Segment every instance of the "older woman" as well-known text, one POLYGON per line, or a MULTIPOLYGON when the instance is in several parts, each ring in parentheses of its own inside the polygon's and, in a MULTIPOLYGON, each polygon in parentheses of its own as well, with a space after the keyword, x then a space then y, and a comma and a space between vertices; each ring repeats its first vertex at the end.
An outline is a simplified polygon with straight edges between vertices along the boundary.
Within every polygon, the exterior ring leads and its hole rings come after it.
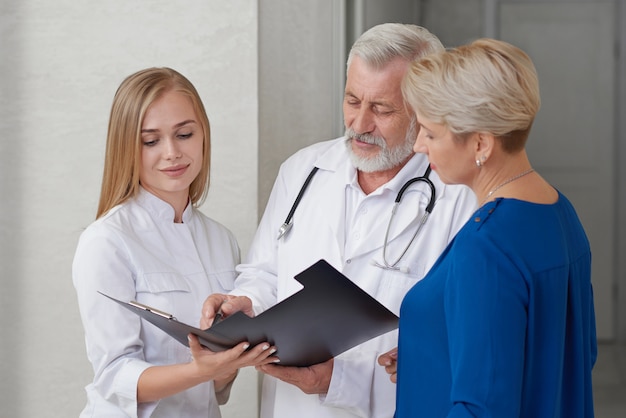
POLYGON ((414 151, 427 154, 433 169, 445 183, 469 185, 477 195, 480 207, 457 235, 425 278, 416 284, 402 301, 397 368, 390 355, 380 358, 398 384, 397 417, 593 417, 591 373, 596 357, 595 320, 590 277, 591 257, 588 240, 574 209, 567 198, 533 170, 524 147, 540 103, 537 75, 531 60, 521 49, 502 41, 482 39, 464 46, 426 57, 413 65, 404 82, 403 91, 406 99, 415 111, 421 125, 414 151))

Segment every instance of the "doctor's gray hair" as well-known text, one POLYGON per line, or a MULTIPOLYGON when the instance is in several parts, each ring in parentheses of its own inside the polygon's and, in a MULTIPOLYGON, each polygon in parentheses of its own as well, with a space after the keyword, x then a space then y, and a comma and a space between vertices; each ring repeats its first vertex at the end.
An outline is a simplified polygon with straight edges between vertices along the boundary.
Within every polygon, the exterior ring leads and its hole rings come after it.
POLYGON ((401 58, 409 62, 428 54, 443 51, 444 48, 440 40, 426 29, 417 25, 394 23, 385 23, 373 27, 361 35, 352 46, 347 61, 347 69, 349 69, 353 57, 357 56, 372 68, 381 69, 396 58, 401 58))

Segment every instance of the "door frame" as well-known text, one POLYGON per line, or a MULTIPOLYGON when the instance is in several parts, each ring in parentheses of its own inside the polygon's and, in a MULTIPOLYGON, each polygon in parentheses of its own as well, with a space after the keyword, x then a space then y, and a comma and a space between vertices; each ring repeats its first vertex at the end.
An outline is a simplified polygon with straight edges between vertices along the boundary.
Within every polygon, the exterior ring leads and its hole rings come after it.
POLYGON ((616 26, 618 33, 616 37, 616 51, 618 64, 616 84, 618 88, 616 108, 616 129, 617 139, 616 166, 617 170, 616 177, 616 189, 617 237, 616 248, 617 270, 616 292, 617 297, 616 306, 616 322, 617 326, 616 335, 618 341, 626 344, 626 220, 626 163, 626 116, 626 68, 626 0, 616 0, 617 11, 616 16, 617 22, 616 26))

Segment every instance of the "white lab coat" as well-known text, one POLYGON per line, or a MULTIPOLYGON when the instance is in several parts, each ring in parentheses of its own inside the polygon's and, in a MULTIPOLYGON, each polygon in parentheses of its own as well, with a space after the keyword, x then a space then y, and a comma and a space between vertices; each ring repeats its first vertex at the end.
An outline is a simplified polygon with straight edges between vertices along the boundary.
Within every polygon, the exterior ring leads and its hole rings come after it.
POLYGON ((239 260, 239 250, 233 234, 222 225, 210 219, 190 205, 183 212, 183 223, 173 223, 174 211, 171 206, 142 188, 138 196, 112 209, 105 215, 90 225, 81 235, 73 263, 73 282, 77 293, 81 317, 84 326, 87 354, 94 371, 94 380, 86 388, 88 402, 80 417, 221 417, 212 380, 156 402, 137 403, 137 379, 150 366, 190 362, 191 358, 190 350, 155 326, 103 296, 98 291, 124 301, 134 300, 173 314, 178 320, 190 324, 199 324, 203 300, 211 293, 223 293, 232 290, 235 278, 235 267, 239 260))
MULTIPOLYGON (((382 246, 392 207, 398 191, 407 180, 423 174, 429 161, 420 153, 413 157, 394 179, 366 197, 361 190, 358 200, 349 188, 356 183, 356 171, 350 162, 343 137, 335 140, 319 143, 300 151, 283 163, 245 264, 239 266, 235 294, 250 296, 257 314, 302 288, 293 276, 323 258, 396 314, 406 292, 422 278, 454 235, 468 219, 476 207, 475 195, 465 186, 445 186, 434 172, 430 177, 436 187, 436 202, 433 212, 417 238, 399 265, 410 269, 408 274, 373 266, 372 259, 382 263, 382 246), (285 219, 305 179, 314 166, 319 167, 294 215, 292 229, 283 239, 277 240, 278 229, 285 219), (346 208, 346 201, 355 202, 359 207, 346 208), (346 225, 346 212, 349 216, 350 225, 346 225)), ((325 396, 305 394, 296 387, 266 376, 264 380, 261 417, 293 418, 392 417, 395 407, 395 387, 382 367, 377 364, 377 356, 397 346, 397 331, 392 331, 352 349, 335 358, 333 374, 329 391, 325 396)), ((388 260, 397 258, 410 240, 425 209, 429 195, 425 183, 417 182, 406 192, 396 214, 389 240, 388 260)))

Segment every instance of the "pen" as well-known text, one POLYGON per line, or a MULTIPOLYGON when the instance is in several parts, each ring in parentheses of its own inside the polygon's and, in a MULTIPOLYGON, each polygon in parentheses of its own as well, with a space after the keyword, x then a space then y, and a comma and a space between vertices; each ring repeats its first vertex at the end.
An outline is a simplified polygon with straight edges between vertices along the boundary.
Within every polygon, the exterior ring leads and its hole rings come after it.
POLYGON ((220 322, 224 319, 223 313, 222 312, 219 308, 215 315, 214 319, 211 325, 212 326, 213 326, 220 322))
POLYGON ((225 295, 222 301, 215 314, 214 319, 211 325, 212 326, 213 326, 220 322, 224 319, 224 315, 221 309, 221 306, 225 303, 229 301, 229 296, 225 295))

